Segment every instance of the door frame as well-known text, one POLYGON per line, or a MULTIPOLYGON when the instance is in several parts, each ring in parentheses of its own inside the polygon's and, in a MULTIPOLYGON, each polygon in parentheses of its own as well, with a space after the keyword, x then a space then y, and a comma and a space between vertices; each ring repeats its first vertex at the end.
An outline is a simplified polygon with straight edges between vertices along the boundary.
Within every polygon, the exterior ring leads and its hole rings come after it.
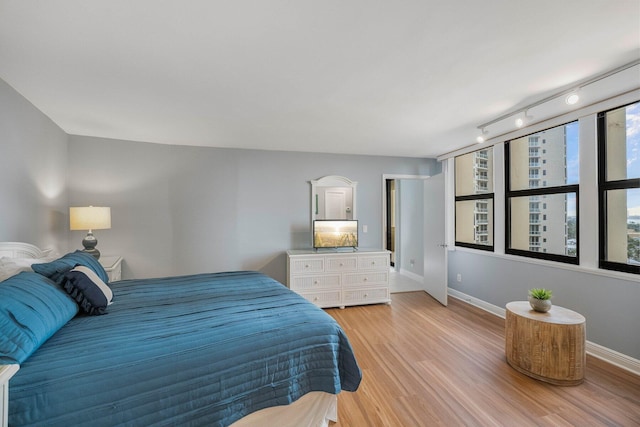
MULTIPOLYGON (((395 174, 383 174, 381 182, 382 194, 382 202, 381 200, 382 208, 382 235, 381 248, 386 248, 387 238, 387 196, 386 181, 389 180, 410 179, 415 180, 424 180, 429 179, 432 175, 417 175, 395 174)), ((400 225, 396 224, 396 236, 400 235, 399 231, 399 226, 400 225)), ((399 249, 397 246, 395 250, 399 249)))

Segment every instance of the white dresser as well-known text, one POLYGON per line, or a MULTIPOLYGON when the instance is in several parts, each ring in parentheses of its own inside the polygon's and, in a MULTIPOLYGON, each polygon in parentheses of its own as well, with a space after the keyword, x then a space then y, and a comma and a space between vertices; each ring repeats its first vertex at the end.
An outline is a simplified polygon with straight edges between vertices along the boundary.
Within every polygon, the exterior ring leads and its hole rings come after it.
POLYGON ((390 257, 390 251, 375 249, 360 249, 353 252, 337 252, 306 250, 293 250, 287 251, 287 286, 294 291, 320 307, 338 307, 343 308, 347 306, 380 303, 390 303, 389 279, 390 257))

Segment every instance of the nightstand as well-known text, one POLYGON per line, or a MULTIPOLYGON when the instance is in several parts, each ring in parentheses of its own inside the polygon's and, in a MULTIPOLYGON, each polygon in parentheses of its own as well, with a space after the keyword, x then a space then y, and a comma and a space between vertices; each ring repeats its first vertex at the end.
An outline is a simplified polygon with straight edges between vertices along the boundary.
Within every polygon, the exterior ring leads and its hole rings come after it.
POLYGON ((119 256, 103 256, 98 260, 103 267, 109 278, 109 282, 118 281, 122 279, 121 270, 121 265, 123 258, 119 256))

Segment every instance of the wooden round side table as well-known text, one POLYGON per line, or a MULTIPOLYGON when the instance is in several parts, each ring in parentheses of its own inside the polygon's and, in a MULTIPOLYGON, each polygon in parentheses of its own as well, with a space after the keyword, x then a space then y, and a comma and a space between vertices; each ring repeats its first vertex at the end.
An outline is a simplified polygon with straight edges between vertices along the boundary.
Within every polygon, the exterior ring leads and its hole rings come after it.
POLYGON ((548 313, 537 312, 532 309, 527 301, 517 301, 506 304, 506 339, 505 348, 507 362, 516 370, 535 379, 558 385, 577 385, 583 381, 586 361, 585 346, 585 318, 577 312, 554 305, 548 313))

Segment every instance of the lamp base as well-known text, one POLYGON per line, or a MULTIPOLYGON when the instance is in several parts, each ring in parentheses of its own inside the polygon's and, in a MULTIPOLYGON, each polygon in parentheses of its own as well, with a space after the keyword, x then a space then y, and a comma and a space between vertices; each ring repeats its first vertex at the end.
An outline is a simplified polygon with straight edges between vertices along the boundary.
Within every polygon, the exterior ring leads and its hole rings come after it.
POLYGON ((90 254, 97 259, 101 258, 100 257, 100 253, 95 247, 98 242, 90 229, 82 242, 84 249, 83 251, 90 254))
POLYGON ((91 255, 97 259, 97 261, 100 257, 100 252, 96 249, 84 249, 83 252, 85 252, 91 255))

